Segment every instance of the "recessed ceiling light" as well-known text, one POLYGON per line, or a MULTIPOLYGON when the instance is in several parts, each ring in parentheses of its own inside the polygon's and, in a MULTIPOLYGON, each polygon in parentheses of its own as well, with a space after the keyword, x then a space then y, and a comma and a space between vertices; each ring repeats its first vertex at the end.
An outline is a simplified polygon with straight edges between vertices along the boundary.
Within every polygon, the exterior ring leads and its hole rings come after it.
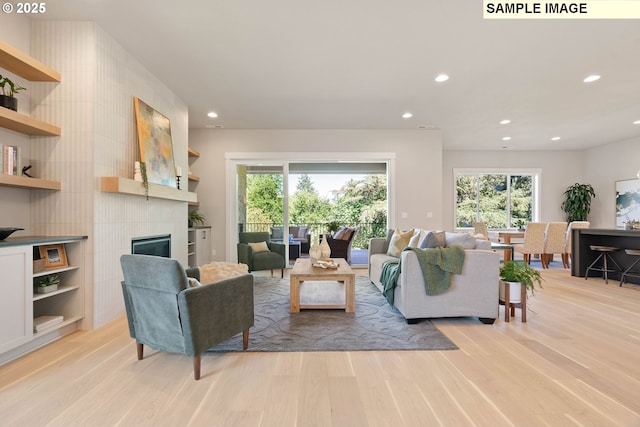
POLYGON ((221 129, 225 127, 222 125, 205 125, 205 128, 214 129, 221 129))
POLYGON ((511 123, 511 120, 507 119, 503 119, 505 120, 501 120, 500 123, 501 124, 503 125, 511 123))
POLYGON ((640 120, 637 120, 632 123, 636 125, 640 124, 640 120))
POLYGON ((217 118, 218 116, 218 114, 212 111, 207 114, 208 117, 213 118, 217 118))
POLYGON ((508 149, 510 147, 506 146, 503 146, 500 148, 504 149, 508 149))
POLYGON ((448 80, 449 78, 449 76, 445 74, 439 74, 435 79, 436 82, 444 82, 448 80))
POLYGON ((402 115, 402 118, 407 119, 411 118, 413 115, 412 113, 408 112, 407 112, 402 115))
POLYGON ((552 141, 556 141, 562 139, 558 136, 553 137, 551 139, 552 141))
POLYGON ((505 141, 511 140, 511 137, 509 136, 505 136, 507 137, 503 137, 502 140, 505 141))
POLYGON ((600 79, 602 77, 598 75, 591 75, 587 77, 584 80, 585 83, 589 83, 594 82, 600 79))

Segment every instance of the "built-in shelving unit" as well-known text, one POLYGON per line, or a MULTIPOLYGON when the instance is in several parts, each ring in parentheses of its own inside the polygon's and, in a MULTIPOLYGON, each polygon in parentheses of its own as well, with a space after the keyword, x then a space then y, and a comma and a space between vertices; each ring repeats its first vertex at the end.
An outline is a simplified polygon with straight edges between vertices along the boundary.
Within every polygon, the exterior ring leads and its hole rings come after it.
POLYGON ((194 182, 199 182, 200 180, 201 179, 197 176, 193 175, 190 173, 188 175, 188 180, 194 182))
MULTIPOLYGON (((100 177, 100 191, 105 192, 125 194, 129 195, 146 197, 147 195, 143 182, 120 177, 100 177)), ((182 191, 175 188, 152 183, 148 183, 148 197, 162 199, 187 202, 192 203, 197 203, 197 193, 182 191)))
POLYGON ((35 178, 30 178, 25 176, 9 175, 0 174, 0 185, 8 187, 24 188, 31 189, 61 190, 61 182, 35 178))
POLYGON ((10 71, 30 81, 53 82, 61 82, 61 75, 56 71, 26 54, 13 47, 1 40, 0 41, 0 67, 10 71))
MULTIPOLYGON (((0 68, 7 70, 30 81, 39 82, 61 82, 61 75, 56 71, 19 50, 0 40, 0 68)), ((61 128, 9 109, 0 107, 0 127, 31 136, 61 136, 61 128)), ((14 175, 0 175, 0 186, 33 189, 61 190, 60 182, 50 180, 14 175)))

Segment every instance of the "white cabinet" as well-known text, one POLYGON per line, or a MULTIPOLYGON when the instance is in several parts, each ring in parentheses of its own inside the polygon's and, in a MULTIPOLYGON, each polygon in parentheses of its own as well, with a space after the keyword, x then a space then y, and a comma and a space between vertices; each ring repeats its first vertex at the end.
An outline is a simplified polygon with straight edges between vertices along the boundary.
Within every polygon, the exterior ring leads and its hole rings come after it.
POLYGON ((0 248, 0 270, 2 274, 2 280, 0 280, 0 287, 2 294, 0 298, 0 354, 30 341, 32 337, 32 288, 24 285, 31 282, 32 270, 32 255, 30 246, 16 246, 0 248))
POLYGON ((188 228, 188 263, 190 267, 195 267, 210 263, 211 261, 211 227, 207 226, 208 227, 188 228))
POLYGON ((21 239, 19 244, 0 245, 0 271, 2 275, 0 282, 2 293, 0 300, 0 365, 61 337, 80 328, 85 312, 84 237, 60 238, 32 238, 26 237, 21 239), (57 290, 46 293, 38 293, 37 288, 38 283, 47 276, 56 276, 61 280, 57 290), (49 253, 49 260, 54 264, 43 270, 34 272, 34 259, 42 252, 49 253), (55 323, 36 331, 34 327, 34 320, 45 316, 56 318, 55 323))
POLYGON ((211 262, 211 227, 203 227, 201 228, 196 228, 195 249, 197 266, 205 265, 211 262))

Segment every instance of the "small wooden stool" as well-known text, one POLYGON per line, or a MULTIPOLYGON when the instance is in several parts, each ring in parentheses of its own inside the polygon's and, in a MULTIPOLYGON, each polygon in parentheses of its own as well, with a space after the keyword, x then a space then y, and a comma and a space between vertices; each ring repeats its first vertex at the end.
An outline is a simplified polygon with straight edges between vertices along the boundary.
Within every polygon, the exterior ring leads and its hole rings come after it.
POLYGON ((640 277, 640 272, 636 271, 631 271, 640 261, 640 249, 625 249, 626 254, 633 256, 637 256, 638 257, 634 263, 624 271, 621 277, 620 282, 620 287, 624 283, 627 276, 632 277, 640 277))
POLYGON ((505 322, 509 322, 511 316, 515 317, 515 308, 521 308, 521 320, 524 324, 526 321, 526 307, 527 293, 526 286, 521 284, 521 297, 519 303, 514 303, 510 302, 510 288, 509 284, 505 281, 504 290, 504 302, 499 302, 505 306, 505 322))

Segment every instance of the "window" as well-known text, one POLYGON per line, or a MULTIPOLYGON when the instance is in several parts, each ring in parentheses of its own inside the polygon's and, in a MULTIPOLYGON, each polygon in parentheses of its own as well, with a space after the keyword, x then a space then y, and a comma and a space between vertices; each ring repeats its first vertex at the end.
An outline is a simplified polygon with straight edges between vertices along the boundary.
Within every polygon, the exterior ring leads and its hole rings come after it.
POLYGON ((485 222, 489 228, 500 229, 516 228, 521 224, 533 221, 537 218, 537 191, 539 176, 539 172, 529 171, 476 171, 459 169, 454 171, 455 193, 455 226, 461 228, 473 227, 474 222, 485 222))

